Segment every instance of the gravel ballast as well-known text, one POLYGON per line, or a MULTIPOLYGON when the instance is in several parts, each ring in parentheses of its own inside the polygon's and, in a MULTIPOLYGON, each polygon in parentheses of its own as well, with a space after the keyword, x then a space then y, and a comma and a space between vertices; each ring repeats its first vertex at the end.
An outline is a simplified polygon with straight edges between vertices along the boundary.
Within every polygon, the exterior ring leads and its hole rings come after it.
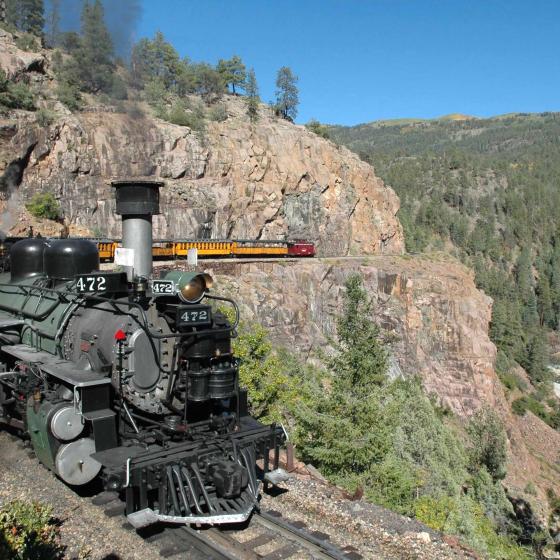
MULTIPOLYGON (((341 547, 350 546, 365 559, 380 560, 463 560, 477 558, 453 540, 446 538, 416 521, 366 502, 350 500, 337 488, 308 476, 296 475, 282 485, 284 490, 270 495, 264 495, 261 502, 263 510, 274 510, 282 513, 285 519, 304 522, 310 530, 327 533, 334 544, 341 547)), ((95 560, 160 560, 158 547, 143 540, 132 530, 123 528, 124 516, 107 517, 101 507, 93 505, 90 498, 79 496, 39 463, 20 442, 4 432, 0 431, 0 506, 13 499, 39 502, 52 506, 54 516, 61 521, 60 533, 61 543, 65 548, 64 559, 95 560)))

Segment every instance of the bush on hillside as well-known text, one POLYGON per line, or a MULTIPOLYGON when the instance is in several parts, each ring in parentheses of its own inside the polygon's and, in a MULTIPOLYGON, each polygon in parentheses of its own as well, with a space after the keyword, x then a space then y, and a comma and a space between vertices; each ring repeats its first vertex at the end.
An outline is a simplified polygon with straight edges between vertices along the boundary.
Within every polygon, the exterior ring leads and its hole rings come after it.
POLYGON ((8 79, 4 71, 0 69, 0 106, 7 108, 16 109, 35 110, 34 96, 30 89, 26 84, 21 82, 15 83, 8 79))
POLYGON ((46 192, 48 193, 38 193, 33 196, 29 203, 26 204, 26 208, 34 217, 53 220, 56 220, 60 218, 61 212, 58 202, 52 193, 46 192))

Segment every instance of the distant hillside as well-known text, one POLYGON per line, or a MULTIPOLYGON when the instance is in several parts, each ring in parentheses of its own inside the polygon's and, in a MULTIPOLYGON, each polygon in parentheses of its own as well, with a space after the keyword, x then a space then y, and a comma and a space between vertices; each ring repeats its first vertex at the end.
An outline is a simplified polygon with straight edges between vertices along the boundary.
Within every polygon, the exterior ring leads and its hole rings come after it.
POLYGON ((328 127, 330 137, 352 149, 375 167, 377 173, 400 195, 401 203, 400 218, 404 228, 407 249, 413 252, 441 249, 454 253, 475 269, 478 285, 495 299, 491 335, 499 350, 498 367, 506 387, 513 391, 514 410, 522 414, 528 407, 557 429, 560 425, 559 401, 552 397, 552 376, 548 360, 558 361, 555 333, 560 327, 560 113, 526 114, 517 113, 486 119, 442 118, 434 120, 401 120, 346 127, 328 127), (528 372, 531 386, 527 387, 515 373, 518 363, 528 372), (524 397, 516 392, 521 386, 524 397))

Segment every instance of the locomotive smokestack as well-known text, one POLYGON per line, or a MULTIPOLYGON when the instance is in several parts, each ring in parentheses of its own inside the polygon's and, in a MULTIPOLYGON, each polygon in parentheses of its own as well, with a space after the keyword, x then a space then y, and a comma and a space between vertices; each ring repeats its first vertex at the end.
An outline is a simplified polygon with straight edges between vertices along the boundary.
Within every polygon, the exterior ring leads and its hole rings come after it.
POLYGON ((133 269, 129 271, 129 280, 133 280, 132 276, 141 277, 150 277, 152 270, 152 246, 153 242, 152 229, 152 216, 159 213, 159 189, 164 183, 159 181, 136 179, 112 181, 112 185, 116 190, 116 213, 122 216, 122 247, 133 250, 133 269))

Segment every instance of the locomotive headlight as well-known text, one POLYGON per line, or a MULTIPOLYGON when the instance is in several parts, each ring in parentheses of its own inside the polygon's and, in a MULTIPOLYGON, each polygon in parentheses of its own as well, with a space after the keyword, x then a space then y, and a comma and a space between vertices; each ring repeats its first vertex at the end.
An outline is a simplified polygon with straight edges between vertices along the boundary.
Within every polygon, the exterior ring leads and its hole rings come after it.
POLYGON ((177 293, 181 300, 187 303, 198 303, 213 284, 213 279, 209 274, 203 273, 190 273, 170 272, 165 277, 166 280, 173 280, 177 288, 177 293))

